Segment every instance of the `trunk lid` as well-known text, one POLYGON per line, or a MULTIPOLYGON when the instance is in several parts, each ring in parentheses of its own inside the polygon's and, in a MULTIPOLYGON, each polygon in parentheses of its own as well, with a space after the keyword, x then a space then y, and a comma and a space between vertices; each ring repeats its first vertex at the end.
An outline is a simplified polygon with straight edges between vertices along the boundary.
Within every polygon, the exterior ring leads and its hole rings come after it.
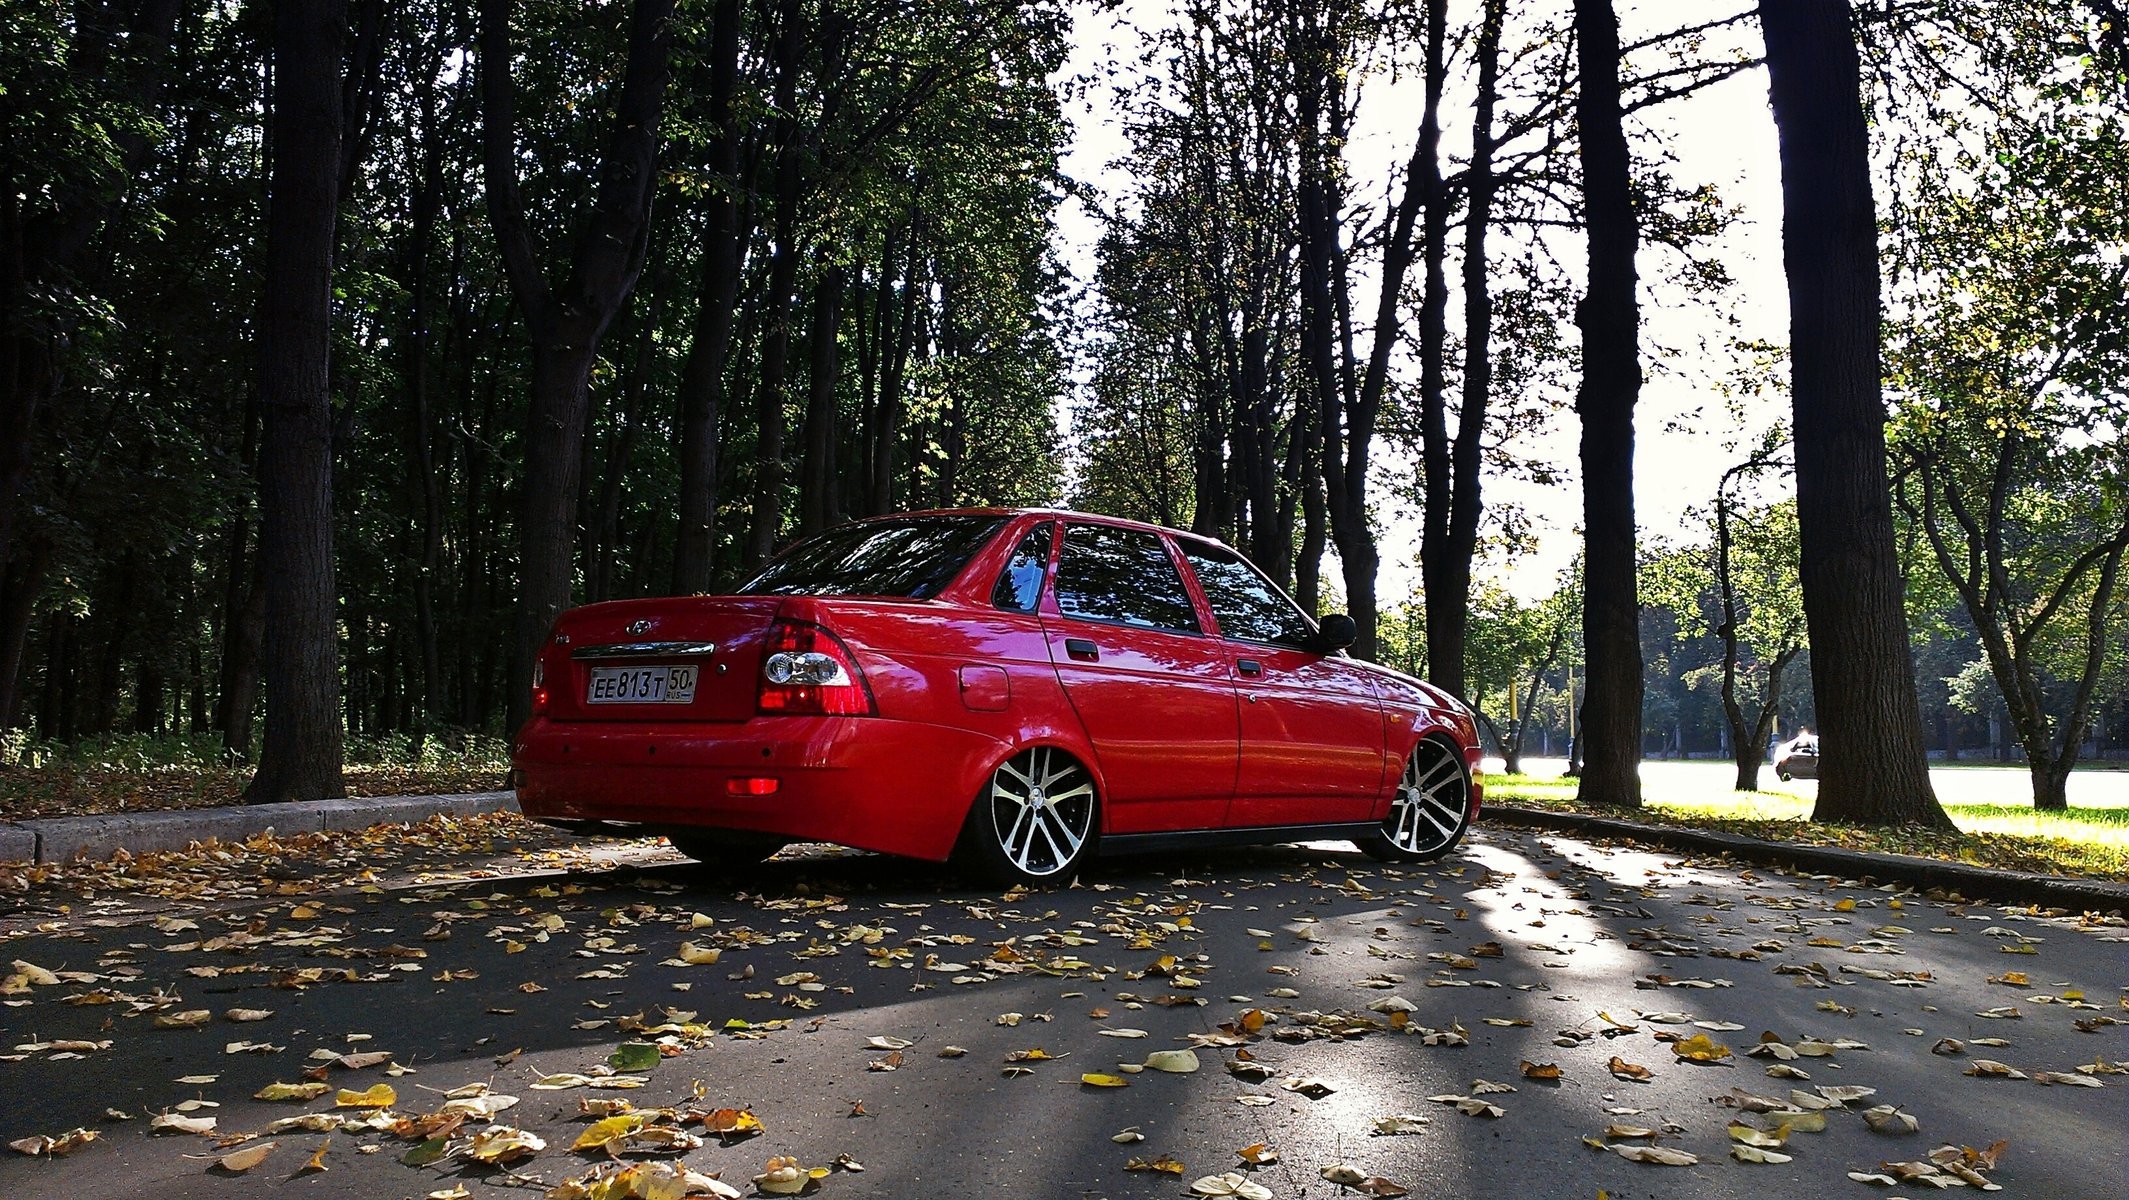
POLYGON ((550 719, 566 721, 643 721, 740 722, 754 717, 764 638, 785 597, 767 596, 680 597, 608 602, 566 612, 540 653, 550 719))

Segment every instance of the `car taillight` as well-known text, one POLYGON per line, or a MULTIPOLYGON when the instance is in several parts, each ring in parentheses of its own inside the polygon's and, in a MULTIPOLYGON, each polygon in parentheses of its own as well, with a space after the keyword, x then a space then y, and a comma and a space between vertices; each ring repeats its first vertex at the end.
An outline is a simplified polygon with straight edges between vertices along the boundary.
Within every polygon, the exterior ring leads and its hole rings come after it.
POLYGON ((850 650, 833 634, 819 626, 793 621, 778 621, 768 633, 758 695, 758 711, 767 714, 831 715, 871 715, 876 711, 869 687, 850 650))
POLYGON ((548 709, 549 691, 544 682, 544 655, 535 657, 532 679, 532 709, 535 714, 543 713, 548 709))

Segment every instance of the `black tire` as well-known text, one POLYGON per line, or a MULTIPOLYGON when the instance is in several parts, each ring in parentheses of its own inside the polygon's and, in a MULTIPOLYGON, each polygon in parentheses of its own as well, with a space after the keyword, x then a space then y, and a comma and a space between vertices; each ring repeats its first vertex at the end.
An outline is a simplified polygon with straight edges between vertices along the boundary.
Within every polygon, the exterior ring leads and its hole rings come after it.
POLYGON ((1004 761, 976 797, 965 824, 958 856, 964 869, 987 880, 1004 884, 1043 885, 1068 881, 1092 853, 1097 838, 1099 802, 1091 773, 1069 753, 1055 747, 1036 745, 1004 761))
POLYGON ((1413 751, 1400 778, 1390 812, 1377 833, 1355 841, 1357 848, 1377 861, 1403 863, 1435 862, 1459 845, 1469 827, 1471 780, 1461 754, 1445 742, 1424 738, 1413 751))
POLYGON ((1783 771, 1777 771, 1778 778, 1783 782, 1788 782, 1792 780, 1794 775, 1784 769, 1783 771))
POLYGON ((764 862, 785 847, 789 842, 774 835, 743 831, 705 830, 692 831, 669 831, 666 838, 677 852, 706 865, 734 867, 751 867, 764 862))

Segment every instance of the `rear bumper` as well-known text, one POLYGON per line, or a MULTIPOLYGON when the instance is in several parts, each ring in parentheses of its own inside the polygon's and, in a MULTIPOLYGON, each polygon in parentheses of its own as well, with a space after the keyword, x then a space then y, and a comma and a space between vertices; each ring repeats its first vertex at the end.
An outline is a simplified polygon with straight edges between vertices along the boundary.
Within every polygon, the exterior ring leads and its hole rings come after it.
POLYGON ((741 723, 631 722, 559 722, 542 716, 529 721, 515 741, 513 757, 520 807, 529 818, 558 823, 615 822, 648 828, 692 827, 755 831, 799 841, 821 841, 934 861, 948 858, 981 780, 1007 747, 993 739, 967 730, 873 717, 760 717, 741 723), (774 794, 734 795, 727 782, 738 778, 776 780, 774 794))

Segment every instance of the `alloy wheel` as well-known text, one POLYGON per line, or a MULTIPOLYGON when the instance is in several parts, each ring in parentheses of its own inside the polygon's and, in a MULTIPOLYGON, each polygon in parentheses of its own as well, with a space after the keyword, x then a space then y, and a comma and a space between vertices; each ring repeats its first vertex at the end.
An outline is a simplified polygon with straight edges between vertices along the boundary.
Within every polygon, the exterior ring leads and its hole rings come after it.
POLYGON ((1437 857, 1461 839, 1468 815, 1468 791, 1461 763, 1447 746, 1431 739, 1420 742, 1408 760, 1383 827, 1383 837, 1399 856, 1419 859, 1437 857))
POLYGON ((1072 756, 1051 746, 1030 748, 1000 765, 985 792, 989 815, 988 829, 992 846, 1016 875, 1032 880, 1058 875, 1077 862, 1094 829, 1095 791, 1091 775, 1072 756))

